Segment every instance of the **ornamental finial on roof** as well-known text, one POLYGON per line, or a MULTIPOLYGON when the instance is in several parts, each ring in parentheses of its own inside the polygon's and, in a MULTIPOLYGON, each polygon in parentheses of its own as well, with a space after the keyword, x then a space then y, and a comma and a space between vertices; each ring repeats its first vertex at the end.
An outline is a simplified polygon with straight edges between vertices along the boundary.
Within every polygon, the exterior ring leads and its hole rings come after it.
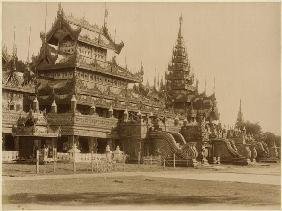
POLYGON ((13 57, 16 58, 17 57, 17 53, 16 40, 15 42, 16 37, 15 39, 16 36, 15 34, 16 34, 15 30, 16 31, 15 25, 14 27, 14 35, 13 46, 13 57))
POLYGON ((108 11, 106 5, 106 1, 105 3, 105 7, 104 20, 104 27, 106 27, 106 23, 108 15, 108 11))
POLYGON ((215 95, 215 78, 214 76, 214 81, 213 92, 215 95))
POLYGON ((205 78, 205 84, 204 93, 206 96, 206 80, 205 78))
POLYGON ((29 28, 29 34, 28 47, 27 59, 27 63, 29 63, 29 57, 30 45, 31 31, 31 25, 29 28))
POLYGON ((141 60, 141 64, 140 71, 143 72, 144 72, 144 69, 142 61, 141 60))
POLYGON ((179 31, 178 36, 181 37, 182 35, 181 36, 182 24, 183 21, 182 12, 181 15, 179 18, 179 31))
POLYGON ((58 4, 58 7, 57 16, 59 16, 63 14, 63 11, 62 6, 60 1, 58 4))

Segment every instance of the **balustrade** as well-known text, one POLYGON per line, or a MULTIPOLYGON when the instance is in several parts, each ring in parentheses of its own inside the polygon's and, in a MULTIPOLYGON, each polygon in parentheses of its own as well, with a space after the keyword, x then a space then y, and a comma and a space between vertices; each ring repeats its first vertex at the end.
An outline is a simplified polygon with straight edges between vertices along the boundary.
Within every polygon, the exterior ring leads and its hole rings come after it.
POLYGON ((75 125, 80 126, 84 126, 88 128, 98 128, 96 127, 102 128, 107 130, 111 130, 113 128, 117 126, 118 119, 112 118, 107 118, 101 117, 94 115, 84 115, 76 113, 75 114, 71 113, 64 113, 60 114, 56 113, 58 114, 48 114, 48 121, 50 125, 63 126, 71 126, 75 125))
POLYGON ((16 161, 19 157, 19 152, 17 151, 2 151, 2 161, 5 162, 9 162, 16 161))

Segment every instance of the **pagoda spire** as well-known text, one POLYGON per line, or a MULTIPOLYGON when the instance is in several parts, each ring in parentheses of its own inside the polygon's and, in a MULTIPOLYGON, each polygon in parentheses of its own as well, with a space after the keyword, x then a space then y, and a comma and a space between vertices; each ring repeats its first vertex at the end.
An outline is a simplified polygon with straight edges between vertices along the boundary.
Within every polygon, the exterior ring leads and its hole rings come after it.
POLYGON ((236 122, 235 126, 239 128, 241 128, 244 122, 243 117, 242 107, 241 102, 241 98, 240 101, 239 109, 236 122))
POLYGON ((181 15, 179 18, 179 27, 178 38, 182 38, 182 23, 183 21, 182 12, 181 15))
POLYGON ((158 73, 157 86, 159 89, 160 87, 160 82, 159 75, 159 71, 158 73))
POLYGON ((205 83, 204 92, 206 96, 206 78, 205 80, 205 83))
MULTIPOLYGON (((58 7, 57 16, 61 16, 63 13, 62 5, 60 1, 58 4, 58 7)), ((46 7, 47 7, 47 6, 46 5, 46 7)))
POLYGON ((155 69, 154 82, 154 87, 156 90, 156 67, 155 69))
POLYGON ((30 46, 31 32, 31 25, 29 28, 29 34, 28 47, 27 61, 27 63, 29 63, 29 58, 30 46))
POLYGON ((105 6, 104 19, 104 26, 105 28, 107 24, 108 10, 106 6, 106 2, 105 1, 105 6))
POLYGON ((197 78, 196 83, 196 90, 198 93, 199 84, 199 80, 197 78))
POLYGON ((13 39, 13 52, 12 53, 14 58, 18 57, 17 56, 17 52, 16 39, 16 31, 15 33, 16 29, 14 25, 13 39))
POLYGON ((146 87, 149 88, 150 87, 148 79, 147 78, 146 87))
POLYGON ((215 86, 216 88, 215 83, 215 78, 214 76, 214 80, 213 91, 214 95, 215 93, 215 86))

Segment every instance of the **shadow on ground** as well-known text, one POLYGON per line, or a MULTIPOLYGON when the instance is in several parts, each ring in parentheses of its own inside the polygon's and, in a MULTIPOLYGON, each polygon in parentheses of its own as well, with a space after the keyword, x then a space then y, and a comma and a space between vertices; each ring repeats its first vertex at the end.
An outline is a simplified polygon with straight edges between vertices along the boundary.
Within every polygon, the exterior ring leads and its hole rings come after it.
MULTIPOLYGON (((142 205, 164 205, 168 204, 173 205, 188 205, 207 204, 220 203, 233 204, 237 204, 241 202, 241 197, 228 197, 223 195, 215 196, 180 196, 162 195, 150 194, 128 193, 100 193, 94 192, 92 193, 63 194, 47 195, 49 194, 30 194, 24 193, 16 194, 8 196, 3 195, 3 204, 28 204, 32 203, 39 204, 76 205, 142 205)), ((249 205, 270 205, 270 204, 254 202, 249 205)))

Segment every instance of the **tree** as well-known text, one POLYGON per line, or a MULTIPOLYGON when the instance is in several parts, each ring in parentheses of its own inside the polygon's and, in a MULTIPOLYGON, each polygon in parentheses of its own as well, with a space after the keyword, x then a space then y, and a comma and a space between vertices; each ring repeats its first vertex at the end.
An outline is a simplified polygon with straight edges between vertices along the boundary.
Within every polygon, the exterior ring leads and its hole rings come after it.
POLYGON ((261 127, 257 121, 257 123, 253 123, 249 121, 246 121, 242 123, 242 126, 245 127, 246 131, 246 133, 249 133, 255 135, 253 136, 257 136, 261 134, 262 133, 261 128, 261 127))
POLYGON ((266 145, 271 145, 271 146, 275 143, 276 146, 279 147, 280 147, 281 143, 281 136, 276 135, 270 132, 266 132, 262 134, 261 139, 262 140, 268 144, 266 145))

